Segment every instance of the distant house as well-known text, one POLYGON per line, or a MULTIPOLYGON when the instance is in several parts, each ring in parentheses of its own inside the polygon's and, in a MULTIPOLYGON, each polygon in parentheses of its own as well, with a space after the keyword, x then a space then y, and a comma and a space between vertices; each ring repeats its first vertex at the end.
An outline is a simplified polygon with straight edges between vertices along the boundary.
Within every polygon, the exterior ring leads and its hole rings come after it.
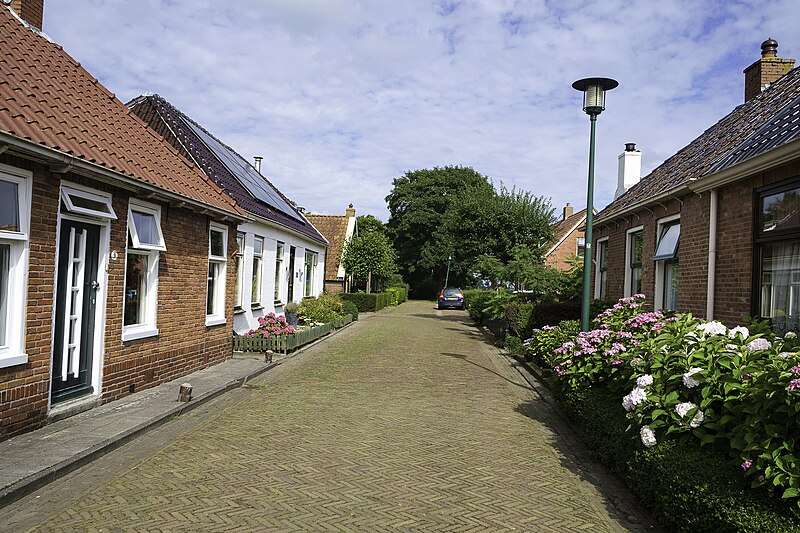
POLYGON ((795 60, 777 57, 777 42, 771 39, 762 43, 762 57, 745 69, 744 102, 625 192, 597 215, 594 227, 594 296, 620 297, 645 292, 655 309, 675 309, 731 323, 742 323, 750 316, 770 318, 778 331, 797 330, 800 313, 800 153, 800 69, 792 69, 795 60))
MULTIPOLYGON (((4 6, 0 8, 0 220, 0 440, 42 425, 51 419, 80 411, 225 360, 232 355, 230 331, 233 320, 233 292, 236 225, 247 217, 221 189, 145 125, 67 53, 4 6)), ((42 0, 14 2, 21 13, 38 13, 37 26, 41 25, 42 0)))
POLYGON ((128 107, 168 143, 193 162, 207 176, 226 191, 248 213, 248 220, 239 226, 236 238, 238 249, 235 260, 236 280, 234 300, 236 332, 242 333, 256 327, 258 318, 270 312, 283 313, 286 302, 298 302, 306 297, 317 297, 323 290, 324 269, 319 267, 325 264, 327 241, 284 195, 275 187, 249 162, 159 95, 145 95, 128 102, 128 107))
POLYGON ((352 281, 350 276, 341 264, 341 254, 345 244, 350 240, 352 236, 358 234, 356 212, 351 203, 344 216, 334 215, 308 214, 306 218, 325 236, 329 243, 325 266, 325 290, 332 293, 349 292, 352 281))
POLYGON ((573 213, 573 206, 567 203, 562 212, 562 219, 552 226, 554 237, 546 246, 545 264, 561 271, 569 270, 572 266, 565 261, 572 256, 583 256, 585 245, 584 229, 586 218, 586 209, 581 210, 577 213, 573 213))

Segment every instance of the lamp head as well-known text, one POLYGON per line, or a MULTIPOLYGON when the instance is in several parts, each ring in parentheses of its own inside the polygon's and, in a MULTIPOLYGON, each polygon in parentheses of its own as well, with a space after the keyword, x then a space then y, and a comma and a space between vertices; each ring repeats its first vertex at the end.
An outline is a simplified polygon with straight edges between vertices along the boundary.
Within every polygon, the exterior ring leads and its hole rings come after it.
POLYGON ((602 78, 596 77, 582 79, 577 81, 572 84, 572 88, 584 92, 583 110, 590 115, 599 115, 605 108, 605 92, 615 88, 620 84, 617 81, 609 78, 602 78))

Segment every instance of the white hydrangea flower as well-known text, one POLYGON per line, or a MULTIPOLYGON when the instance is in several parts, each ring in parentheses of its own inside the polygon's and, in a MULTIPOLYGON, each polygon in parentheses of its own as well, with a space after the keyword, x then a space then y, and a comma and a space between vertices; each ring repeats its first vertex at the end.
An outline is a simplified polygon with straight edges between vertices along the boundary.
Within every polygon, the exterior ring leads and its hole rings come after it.
POLYGON ((749 337, 749 331, 747 327, 741 326, 736 327, 729 330, 728 335, 730 339, 735 339, 737 333, 740 333, 745 340, 749 337))
POLYGON ((646 392, 642 389, 637 387, 638 388, 633 389, 629 394, 623 397, 622 404, 626 411, 631 411, 639 404, 647 400, 647 396, 646 392))
POLYGON ((789 339, 793 339, 797 338, 797 334, 791 330, 784 335, 784 338, 789 339))
POLYGON ((783 358, 788 358, 796 354, 792 353, 793 352, 782 352, 778 354, 778 357, 783 358))
POLYGON ((641 428, 640 433, 640 437, 643 444, 648 448, 653 446, 657 444, 655 433, 649 426, 646 425, 641 428))
POLYGON ((646 374, 641 376, 636 380, 638 388, 643 389, 648 386, 652 385, 653 381, 652 375, 646 374))
MULTIPOLYGON (((689 402, 685 402, 677 405, 675 409, 679 416, 683 419, 689 411, 697 407, 695 403, 689 402)), ((704 415, 702 411, 698 410, 689 425, 693 428, 699 427, 703 420, 704 419, 704 415)))
POLYGON ((683 383, 686 387, 691 389, 700 385, 700 382, 692 378, 693 375, 697 373, 702 371, 702 369, 697 367, 693 367, 687 372, 683 374, 683 383))
POLYGON ((752 352, 760 351, 769 350, 772 346, 771 342, 766 339, 762 338, 757 338, 747 344, 747 349, 752 352))
POLYGON ((720 322, 716 321, 711 321, 697 326, 697 329, 701 330, 705 335, 724 335, 727 333, 727 329, 725 325, 720 322))

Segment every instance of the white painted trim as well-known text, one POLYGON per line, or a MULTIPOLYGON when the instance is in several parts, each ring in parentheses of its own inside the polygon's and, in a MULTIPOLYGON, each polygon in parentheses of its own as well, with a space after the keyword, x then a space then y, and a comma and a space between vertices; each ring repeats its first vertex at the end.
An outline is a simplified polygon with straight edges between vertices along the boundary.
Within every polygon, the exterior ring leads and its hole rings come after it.
POLYGON ((6 324, 7 338, 6 345, 0 348, 0 368, 4 368, 28 363, 28 356, 25 350, 28 277, 30 250, 30 224, 32 209, 32 201, 33 177, 30 171, 6 165, 0 163, 0 179, 17 184, 18 204, 20 232, 0 231, 0 241, 4 241, 10 246, 8 286, 8 315, 6 324))
POLYGON ((142 250, 166 251, 165 242, 161 226, 161 208, 159 205, 147 203, 134 199, 130 199, 128 207, 128 229, 134 248, 142 250), (137 228, 133 216, 133 211, 153 216, 158 236, 159 244, 154 244, 142 243, 139 238, 137 228))
POLYGON ((208 240, 208 267, 213 263, 219 265, 219 270, 215 286, 215 294, 211 295, 214 301, 214 312, 210 314, 206 314, 205 325, 210 326, 224 324, 226 321, 226 280, 227 264, 228 242, 228 226, 223 225, 212 221, 209 223, 208 240), (211 246, 211 235, 214 231, 223 233, 223 256, 212 255, 211 246))
POLYGON ((92 217, 118 219, 111 204, 111 194, 97 191, 87 187, 62 181, 60 191, 60 196, 69 212, 79 215, 84 215, 92 217), (72 199, 73 196, 82 198, 104 204, 108 210, 107 212, 100 211, 75 205, 72 199))

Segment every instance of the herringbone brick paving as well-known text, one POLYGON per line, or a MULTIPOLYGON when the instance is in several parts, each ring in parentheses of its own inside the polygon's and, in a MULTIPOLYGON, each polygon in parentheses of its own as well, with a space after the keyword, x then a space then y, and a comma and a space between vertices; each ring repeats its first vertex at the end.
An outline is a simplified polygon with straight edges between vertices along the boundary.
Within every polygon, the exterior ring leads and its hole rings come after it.
POLYGON ((52 516, 46 518, 36 531, 420 531, 613 531, 644 528, 648 518, 617 510, 610 503, 620 497, 586 480, 603 476, 548 425, 549 408, 496 350, 485 342, 462 312, 436 312, 430 303, 411 302, 371 317, 305 354, 306 360, 274 379, 268 374, 249 385, 250 391, 239 403, 208 417, 195 429, 52 516))

